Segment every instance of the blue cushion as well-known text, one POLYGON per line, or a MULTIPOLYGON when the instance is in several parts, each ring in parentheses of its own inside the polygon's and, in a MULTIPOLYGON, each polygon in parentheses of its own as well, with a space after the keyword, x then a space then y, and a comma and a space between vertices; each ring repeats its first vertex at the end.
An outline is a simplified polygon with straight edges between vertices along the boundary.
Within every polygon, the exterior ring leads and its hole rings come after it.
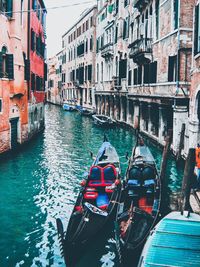
POLYGON ((94 168, 93 167, 91 171, 90 178, 92 180, 101 180, 101 170, 99 168, 95 167, 94 168))
POLYGON ((104 168, 104 180, 115 180, 116 176, 115 178, 115 174, 113 168, 109 166, 109 167, 104 168))
POLYGON ((132 179, 130 180, 128 180, 128 186, 135 186, 133 187, 137 186, 140 186, 140 184, 138 180, 132 179))
POLYGON ((156 182, 152 179, 148 179, 150 180, 145 180, 144 182, 144 186, 148 186, 146 187, 150 186, 153 186, 155 183, 156 182))
POLYGON ((108 194, 103 193, 99 193, 97 198, 96 201, 98 207, 105 205, 108 205, 109 203, 109 199, 107 195, 108 194))

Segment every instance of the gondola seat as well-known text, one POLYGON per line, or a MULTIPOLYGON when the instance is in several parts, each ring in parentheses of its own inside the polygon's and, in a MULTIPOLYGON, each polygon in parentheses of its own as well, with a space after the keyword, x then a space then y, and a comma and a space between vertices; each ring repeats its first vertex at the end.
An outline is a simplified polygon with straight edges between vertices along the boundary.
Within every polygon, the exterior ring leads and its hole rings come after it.
POLYGON ((88 199, 92 200, 97 199, 98 195, 98 193, 96 189, 94 188, 89 187, 85 189, 84 198, 85 199, 90 200, 88 199))
POLYGON ((152 194, 154 191, 155 180, 153 179, 149 179, 144 181, 144 186, 146 189, 146 193, 148 194, 152 194))
POLYGON ((101 209, 106 209, 109 203, 109 199, 107 194, 105 193, 99 193, 97 198, 96 201, 97 207, 99 207, 101 209))

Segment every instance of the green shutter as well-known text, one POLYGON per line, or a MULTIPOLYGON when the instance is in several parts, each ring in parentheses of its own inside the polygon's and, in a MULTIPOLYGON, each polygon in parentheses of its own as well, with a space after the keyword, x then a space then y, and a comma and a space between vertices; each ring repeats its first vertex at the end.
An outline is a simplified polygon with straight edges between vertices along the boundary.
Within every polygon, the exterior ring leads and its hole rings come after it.
POLYGON ((8 17, 12 17, 13 12, 12 14, 13 8, 13 0, 8 0, 6 1, 7 3, 6 9, 7 15, 8 17))
POLYGON ((30 80, 30 60, 26 59, 25 62, 25 80, 28 81, 30 80))
POLYGON ((4 77, 3 76, 3 63, 2 52, 0 52, 0 78, 4 77))
POLYGON ((8 75, 9 80, 10 79, 14 79, 14 65, 13 58, 13 54, 7 54, 6 57, 6 71, 8 75))

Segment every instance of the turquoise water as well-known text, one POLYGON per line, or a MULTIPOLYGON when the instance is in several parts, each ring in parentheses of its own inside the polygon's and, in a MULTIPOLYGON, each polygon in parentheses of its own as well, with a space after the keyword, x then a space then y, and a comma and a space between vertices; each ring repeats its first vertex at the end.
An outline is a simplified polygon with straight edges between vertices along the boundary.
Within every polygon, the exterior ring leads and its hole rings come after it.
MULTIPOLYGON (((92 120, 86 117, 82 117, 77 113, 64 112, 60 107, 52 106, 46 106, 46 127, 44 133, 39 136, 19 152, 0 161, 0 216, 1 220, 0 235, 0 267, 28 266, 64 266, 63 260, 60 255, 58 243, 55 218, 60 217, 66 227, 80 187, 79 183, 82 179, 84 172, 88 170, 92 162, 89 151, 93 151, 95 155, 103 139, 104 130, 93 125, 92 120)), ((117 266, 117 261, 114 250, 114 243, 113 234, 110 228, 110 234, 106 239, 98 240, 77 267, 117 266)), ((135 137, 132 131, 119 128, 106 130, 109 141, 115 146, 121 158, 122 163, 127 161, 124 156, 127 151, 131 154, 131 149, 135 142, 135 137)), ((168 165, 167 175, 169 184, 168 193, 175 192, 180 189, 182 170, 177 171, 175 163, 171 158, 168 165)), ((160 166, 161 155, 161 151, 154 146, 150 145, 151 150, 157 162, 160 166)), ((124 174, 127 164, 122 164, 124 174)))

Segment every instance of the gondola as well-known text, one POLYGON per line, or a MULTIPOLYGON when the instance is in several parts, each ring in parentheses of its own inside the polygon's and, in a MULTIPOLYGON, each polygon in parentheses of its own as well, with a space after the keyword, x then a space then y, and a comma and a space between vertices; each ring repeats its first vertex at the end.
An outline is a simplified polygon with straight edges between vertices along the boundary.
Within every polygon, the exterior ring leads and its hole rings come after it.
POLYGON ((92 115, 94 123, 99 126, 103 126, 106 127, 110 126, 114 126, 115 122, 116 121, 107 116, 103 115, 98 115, 94 114, 96 115, 92 115))
POLYGON ((96 158, 93 163, 86 180, 82 181, 82 186, 70 218, 66 233, 64 233, 62 223, 60 219, 57 219, 57 227, 61 248, 61 252, 64 257, 67 266, 75 266, 87 248, 94 242, 94 238, 96 238, 110 221, 116 216, 117 201, 119 200, 119 195, 121 191, 120 174, 120 164, 118 155, 114 147, 109 142, 105 140, 100 148, 96 158))
POLYGON ((161 195, 161 191, 160 178, 157 170, 155 161, 148 147, 144 145, 143 139, 138 138, 137 144, 133 150, 126 173, 126 177, 122 189, 120 202, 118 206, 115 224, 115 234, 117 250, 120 262, 124 264, 130 257, 134 257, 141 249, 150 231, 156 223, 159 214, 161 195))
POLYGON ((96 113, 92 110, 86 109, 87 108, 82 108, 77 111, 81 114, 79 115, 90 117, 96 113))

